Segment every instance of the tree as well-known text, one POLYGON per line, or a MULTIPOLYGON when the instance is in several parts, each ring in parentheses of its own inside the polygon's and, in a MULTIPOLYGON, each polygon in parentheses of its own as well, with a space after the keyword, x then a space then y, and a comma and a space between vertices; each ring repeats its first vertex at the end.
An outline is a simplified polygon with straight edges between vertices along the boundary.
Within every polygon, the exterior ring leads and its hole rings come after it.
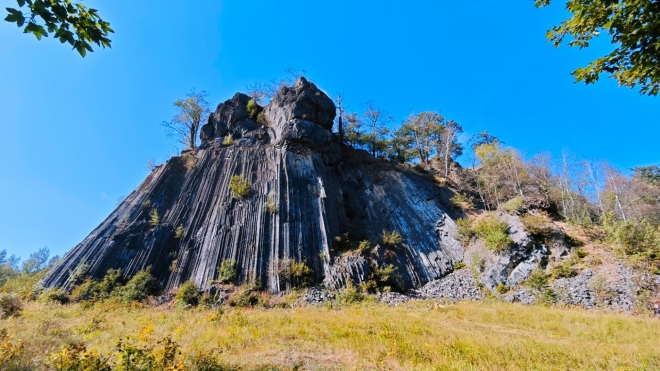
POLYGON ((339 95, 338 93, 336 100, 338 115, 337 114, 338 128, 338 133, 341 145, 345 142, 344 141, 343 117, 346 109, 346 108, 343 104, 343 98, 340 93, 339 95))
POLYGON ((455 157, 459 156, 463 153, 463 148, 457 140, 459 134, 463 132, 461 125, 451 120, 444 124, 444 129, 441 135, 438 151, 438 153, 442 155, 444 159, 445 171, 445 178, 447 178, 449 173, 449 161, 455 157))
POLYGON ((418 154, 419 159, 424 165, 428 165, 429 158, 434 155, 442 134, 445 128, 444 123, 444 117, 436 112, 431 112, 427 111, 416 115, 412 113, 402 126, 401 130, 407 135, 412 138, 412 144, 418 154))
POLYGON ((32 33, 38 40, 51 34, 62 43, 68 42, 83 58, 88 52, 93 52, 92 43, 104 48, 110 48, 111 41, 108 37, 109 33, 114 33, 109 23, 102 20, 98 14, 96 9, 88 8, 81 3, 73 3, 69 0, 16 0, 20 9, 6 8, 8 12, 5 21, 16 24, 19 28, 24 26, 23 33, 32 33), (39 25, 38 18, 44 23, 39 25), (27 12, 23 13, 23 7, 27 12))
MULTIPOLYGON (((617 46, 612 52, 590 63, 585 67, 576 69, 572 74, 577 82, 582 81, 588 84, 598 81, 600 75, 605 73, 617 80, 620 86, 633 87, 640 86, 640 94, 657 95, 660 88, 660 10, 660 3, 656 0, 568 0, 565 8, 571 14, 570 18, 548 31, 547 38, 557 47, 564 42, 565 37, 571 36, 572 40, 567 44, 571 47, 585 48, 589 46, 591 41, 602 33, 606 33, 611 36, 611 43, 617 46)), ((536 0, 536 7, 544 7, 550 5, 550 0, 536 0)))
POLYGON ((43 247, 36 252, 30 254, 28 259, 22 263, 22 269, 23 273, 30 274, 34 274, 40 271, 46 267, 50 253, 50 251, 47 247, 43 247))
POLYGON ((386 113, 387 112, 375 106, 373 102, 367 102, 367 108, 363 115, 368 132, 363 135, 363 139, 366 144, 368 149, 372 156, 377 157, 377 154, 384 151, 387 147, 385 137, 388 132, 386 125, 394 119, 386 113))
POLYGON ((195 150, 197 134, 202 123, 202 120, 206 118, 211 112, 209 104, 206 100, 208 94, 206 91, 196 92, 193 88, 185 99, 180 99, 174 102, 174 106, 178 108, 178 113, 168 122, 164 121, 162 124, 166 129, 168 135, 177 137, 181 143, 187 147, 195 150))
POLYGON ((393 133, 391 138, 388 143, 388 158, 392 161, 400 163, 405 163, 410 161, 414 159, 415 157, 412 146, 413 142, 412 138, 402 127, 397 130, 393 133))
POLYGON ((345 114, 343 119, 347 122, 347 126, 344 130, 345 138, 347 144, 354 148, 360 147, 364 145, 362 138, 364 133, 363 130, 363 123, 360 117, 355 113, 351 113, 349 114, 345 114))

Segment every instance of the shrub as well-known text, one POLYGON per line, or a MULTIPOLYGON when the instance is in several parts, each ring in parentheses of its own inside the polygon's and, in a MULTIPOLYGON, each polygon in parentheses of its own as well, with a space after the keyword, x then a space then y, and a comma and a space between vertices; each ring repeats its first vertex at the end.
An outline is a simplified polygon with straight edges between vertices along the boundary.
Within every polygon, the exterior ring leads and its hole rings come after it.
POLYGON ((581 259, 585 258, 588 254, 583 248, 578 248, 573 251, 573 252, 575 256, 579 259, 581 259))
POLYGON ((182 226, 180 225, 178 225, 175 230, 174 237, 177 239, 181 238, 183 236, 184 230, 182 226))
POLYGON ((262 110, 257 116, 256 120, 257 122, 265 125, 269 123, 268 122, 265 114, 262 110))
POLYGON ((75 284, 79 282, 85 275, 89 269, 89 264, 87 264, 86 260, 83 258, 76 266, 73 270, 69 270, 69 281, 75 284))
POLYGON ((633 262, 646 264, 652 270, 660 273, 660 230, 656 227, 646 220, 636 221, 620 221, 616 220, 610 215, 603 216, 603 224, 607 233, 608 240, 616 244, 618 251, 627 258, 633 262))
POLYGON ((259 297, 258 290, 259 292, 258 286, 254 285, 248 285, 241 288, 237 294, 230 300, 229 305, 235 307, 253 307, 259 304, 259 297))
POLYGON ((198 286, 192 281, 187 281, 182 285, 180 286, 177 293, 175 297, 175 302, 177 306, 181 307, 192 306, 196 306, 199 301, 200 295, 198 286))
POLYGON ((99 294, 99 286, 98 282, 92 279, 88 278, 81 284, 75 287, 71 295, 72 300, 77 302, 86 301, 90 301, 98 298, 99 294))
POLYGON ((123 282, 123 276, 121 268, 115 269, 110 268, 106 273, 104 277, 98 284, 98 294, 99 298, 103 298, 108 297, 112 294, 114 290, 122 286, 123 282))
POLYGON ((497 285, 496 289, 497 293, 502 295, 503 294, 507 293, 509 290, 507 286, 501 283, 497 285))
POLYGON ((572 260, 565 260, 564 262, 555 266, 551 268, 551 275, 553 279, 568 278, 573 277, 577 275, 577 271, 572 267, 572 260))
POLYGON ((248 196, 250 192, 251 187, 249 182, 241 177, 240 175, 235 175, 231 177, 229 185, 230 190, 234 199, 241 200, 248 196))
POLYGON ((23 308, 23 305, 20 298, 13 294, 5 293, 0 293, 0 318, 5 319, 12 316, 19 316, 23 308))
POLYGON ((150 213, 150 217, 149 224, 153 227, 155 227, 159 225, 160 223, 160 218, 158 212, 156 208, 153 208, 150 213))
POLYGON ((546 218, 541 216, 530 214, 528 214, 520 218, 527 231, 534 237, 546 240, 550 238, 554 232, 549 220, 546 218))
POLYGON ((235 141, 232 136, 233 135, 228 134, 224 139, 222 143, 225 146, 229 146, 233 145, 235 141))
POLYGON ((474 231, 472 229, 472 221, 468 218, 460 218, 456 220, 456 227, 458 238, 463 244, 467 245, 470 241, 474 235, 474 231))
POLYGON ((401 276, 397 271, 397 267, 391 264, 389 264, 381 267, 373 266, 370 275, 370 280, 374 281, 379 288, 395 286, 399 290, 403 290, 404 288, 403 280, 401 276))
POLYGON ((389 231, 383 230, 382 235, 382 242, 385 247, 396 248, 397 248, 399 244, 403 242, 403 238, 402 237, 397 231, 389 231))
POLYGON ((264 204, 264 208, 266 212, 275 214, 276 213, 277 213, 279 208, 277 200, 277 195, 272 191, 268 193, 267 198, 264 204))
POLYGON ((344 304, 351 304, 360 302, 364 300, 365 296, 360 292, 351 279, 347 279, 346 286, 337 296, 337 302, 344 304))
POLYGON ((372 248, 370 242, 367 240, 362 240, 358 245, 358 251, 363 255, 368 253, 372 248))
POLYGON ((456 261, 453 266, 453 270, 456 271, 466 268, 466 264, 462 261, 456 261))
POLYGON ((182 161, 183 165, 187 170, 191 170, 195 167, 196 161, 197 160, 195 155, 190 153, 187 153, 182 156, 182 161))
POLYGON ((545 287, 548 281, 548 277, 543 270, 539 268, 531 272, 529 276, 526 281, 527 286, 540 291, 545 287))
POLYGON ((68 300, 65 290, 54 288, 48 288, 42 292, 39 296, 39 301, 46 303, 52 303, 65 304, 68 300))
POLYGON ((107 358, 101 357, 94 351, 87 350, 84 344, 80 343, 67 344, 61 351, 49 356, 46 363, 56 371, 89 371, 93 370, 98 371, 111 371, 111 367, 108 363, 109 359, 107 358))
POLYGON ((136 273, 126 284, 125 286, 115 289, 113 293, 119 297, 124 303, 137 302, 142 302, 149 296, 157 294, 159 288, 156 279, 149 273, 150 267, 136 273))
POLYGON ((470 199, 466 196, 462 194, 458 193, 451 198, 450 197, 450 201, 454 206, 463 210, 469 210, 474 208, 474 206, 470 199))
POLYGON ((229 284, 233 283, 236 279, 237 275, 236 260, 229 260, 227 259, 222 261, 221 266, 217 270, 219 274, 219 279, 222 283, 229 284))
POLYGON ((255 119, 261 111, 262 109, 254 99, 251 99, 247 104, 246 108, 249 115, 252 119, 255 119))
POLYGON ((508 211, 506 212, 518 214, 524 210, 523 203, 523 199, 521 196, 517 196, 503 204, 500 204, 498 208, 501 210, 508 211))
POLYGON ((473 229, 477 236, 485 240, 485 246, 496 252, 501 252, 507 249, 513 242, 513 241, 508 234, 508 227, 507 223, 498 221, 495 217, 489 216, 479 221, 473 229))
POLYGON ((308 267, 304 261, 300 262, 297 262, 287 259, 280 262, 278 273, 282 279, 287 280, 291 282, 292 286, 302 286, 304 287, 309 286, 314 283, 311 278, 312 270, 308 267))

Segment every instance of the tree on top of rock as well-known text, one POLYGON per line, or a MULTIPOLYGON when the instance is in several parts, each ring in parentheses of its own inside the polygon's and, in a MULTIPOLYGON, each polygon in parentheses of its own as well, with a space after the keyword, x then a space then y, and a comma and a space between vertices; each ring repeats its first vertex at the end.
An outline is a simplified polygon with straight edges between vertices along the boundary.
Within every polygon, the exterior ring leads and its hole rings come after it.
POLYGON ((205 91, 197 92, 193 89, 187 95, 185 99, 180 99, 174 102, 174 105, 178 111, 171 121, 164 121, 162 124, 165 128, 168 135, 176 137, 186 148, 195 149, 197 134, 203 121, 210 115, 211 111, 206 98, 209 94, 205 91))

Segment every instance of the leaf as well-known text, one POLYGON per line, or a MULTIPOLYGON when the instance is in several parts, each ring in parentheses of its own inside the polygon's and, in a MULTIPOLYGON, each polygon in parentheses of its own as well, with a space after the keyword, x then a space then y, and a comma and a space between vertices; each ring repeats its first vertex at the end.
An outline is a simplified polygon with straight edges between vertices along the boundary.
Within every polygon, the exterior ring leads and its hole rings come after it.
POLYGON ((25 18, 22 13, 18 10, 11 8, 6 8, 6 9, 9 13, 5 19, 5 21, 12 22, 16 22, 18 27, 20 27, 24 24, 25 18))
POLYGON ((17 0, 19 6, 21 7, 25 5, 25 0, 17 0))
POLYGON ((74 45, 74 47, 84 59, 85 55, 86 57, 86 51, 85 47, 81 41, 76 41, 74 45))
POLYGON ((33 33, 38 40, 41 40, 41 37, 46 37, 49 35, 46 31, 42 26, 35 23, 30 22, 24 29, 24 33, 33 33))

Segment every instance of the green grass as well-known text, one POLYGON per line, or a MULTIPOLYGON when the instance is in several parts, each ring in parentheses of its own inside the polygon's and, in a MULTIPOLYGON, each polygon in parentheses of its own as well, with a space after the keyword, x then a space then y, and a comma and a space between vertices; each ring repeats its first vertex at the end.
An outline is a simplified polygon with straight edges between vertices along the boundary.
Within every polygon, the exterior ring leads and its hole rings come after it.
POLYGON ((433 302, 419 302, 398 307, 386 307, 369 301, 341 307, 303 307, 288 309, 228 308, 218 311, 202 308, 188 310, 164 307, 152 308, 137 304, 125 305, 110 300, 90 306, 49 304, 34 302, 26 304, 21 316, 0 320, 0 328, 8 334, 3 346, 23 344, 18 360, 40 365, 47 356, 60 352, 68 344, 83 344, 92 351, 117 363, 117 344, 121 338, 126 344, 128 336, 138 346, 159 348, 158 342, 168 337, 179 346, 183 357, 212 355, 225 365, 254 369, 268 366, 278 369, 298 369, 484 370, 648 370, 660 368, 660 349, 656 346, 660 335, 660 321, 656 319, 557 307, 529 306, 496 302, 462 303, 443 305, 433 302))

